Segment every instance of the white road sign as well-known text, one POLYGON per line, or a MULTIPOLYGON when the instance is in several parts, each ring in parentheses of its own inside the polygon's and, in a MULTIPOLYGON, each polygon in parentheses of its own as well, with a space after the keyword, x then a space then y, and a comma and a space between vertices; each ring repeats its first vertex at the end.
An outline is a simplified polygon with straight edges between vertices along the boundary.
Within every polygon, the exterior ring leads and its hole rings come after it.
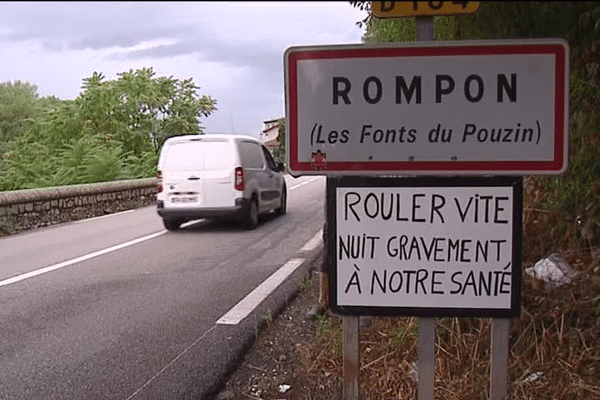
POLYGON ((423 174, 561 174, 567 167, 568 75, 568 45, 562 38, 512 41, 437 42, 384 45, 363 45, 292 47, 285 52, 285 66, 288 169, 292 175, 315 174, 380 174, 384 173, 423 174))
POLYGON ((364 315, 375 314, 398 315, 505 317, 518 315, 520 311, 522 179, 513 177, 380 178, 346 176, 334 179, 334 183, 328 188, 328 210, 334 218, 328 220, 328 252, 331 281, 330 293, 333 310, 339 313, 364 315))

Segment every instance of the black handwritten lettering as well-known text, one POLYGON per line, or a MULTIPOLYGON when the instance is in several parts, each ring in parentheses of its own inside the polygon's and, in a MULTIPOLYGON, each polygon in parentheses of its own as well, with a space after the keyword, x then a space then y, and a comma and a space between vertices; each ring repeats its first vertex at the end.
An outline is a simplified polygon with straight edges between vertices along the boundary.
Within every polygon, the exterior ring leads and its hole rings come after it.
POLYGON ((450 291, 450 294, 456 294, 461 292, 462 286, 461 282, 458 281, 454 279, 457 278, 463 273, 460 271, 456 271, 458 272, 453 273, 451 277, 451 281, 457 286, 457 288, 450 291))
POLYGON ((431 287, 431 294, 444 294, 444 290, 436 290, 436 286, 442 285, 442 282, 436 280, 436 275, 444 275, 446 271, 435 270, 433 272, 432 270, 431 287))
POLYGON ((432 194, 432 202, 430 219, 430 223, 433 223, 434 217, 434 213, 435 213, 439 216, 441 223, 444 223, 444 219, 442 214, 439 210, 445 205, 446 201, 444 196, 436 194, 432 194), (437 204, 436 205, 436 200, 440 200, 441 201, 437 204))
POLYGON ((506 279, 511 277, 511 273, 509 272, 502 272, 502 275, 500 287, 500 293, 503 294, 510 294, 510 280, 506 279), (509 289, 505 289, 505 286, 508 286, 509 289))
POLYGON ((421 198, 425 197, 425 194, 413 194, 412 199, 413 199, 412 204, 412 221, 415 222, 425 222, 427 221, 423 218, 418 218, 416 217, 416 213, 417 209, 421 208, 421 205, 417 204, 417 198, 421 198))
POLYGON ((475 194, 474 196, 470 196, 466 203, 455 196, 454 200, 460 220, 464 223, 468 221, 475 223, 484 222, 482 223, 507 224, 509 219, 501 219, 499 214, 506 210, 500 203, 502 201, 508 201, 510 197, 504 196, 496 196, 481 194, 475 194))
POLYGON ((502 294, 510 294, 510 280, 511 272, 501 271, 477 271, 471 270, 466 273, 466 276, 463 281, 463 271, 458 271, 454 272, 451 277, 451 281, 455 286, 450 292, 450 294, 471 295, 478 297, 485 296, 492 297, 496 297, 502 294))
POLYGON ((380 191, 371 191, 365 194, 355 192, 347 192, 344 196, 344 220, 351 218, 359 222, 364 219, 388 221, 392 219, 395 214, 395 221, 404 221, 408 222, 436 224, 437 223, 444 224, 446 221, 444 214, 447 201, 443 195, 433 194, 416 193, 411 195, 403 195, 399 193, 380 191))
POLYGON ((353 273, 345 289, 344 293, 348 293, 349 289, 350 291, 351 286, 356 286, 356 290, 358 291, 358 294, 362 294, 360 282, 358 271, 353 271, 353 273))
POLYGON ((354 209, 354 206, 358 204, 360 202, 361 198, 360 194, 359 194, 355 192, 348 192, 345 196, 345 208, 344 206, 345 212, 345 219, 347 222, 348 218, 348 210, 350 210, 356 219, 356 221, 360 221, 360 219, 357 213, 354 209), (349 202, 349 198, 350 196, 354 196, 355 200, 354 202, 350 203, 349 202))
POLYGON ((410 260, 418 261, 423 260, 437 262, 463 262, 461 263, 500 261, 503 257, 503 244, 508 243, 506 239, 475 239, 435 237, 428 239, 424 237, 418 237, 406 235, 392 236, 387 239, 386 250, 389 257, 407 261, 410 260))
POLYGON ((402 275, 400 271, 395 271, 391 274, 389 282, 390 290, 395 293, 399 292, 400 291, 402 287, 403 281, 402 275), (396 280, 398 281, 395 287, 394 285, 394 281, 396 280))
POLYGON ((473 198, 474 197, 470 197, 469 200, 469 201, 466 206, 464 212, 463 211, 460 206, 460 204, 457 198, 455 197, 454 199, 462 222, 464 223, 468 211, 471 205, 473 198))
POLYGON ((423 294, 427 294, 427 291, 425 287, 424 281, 428 278, 429 274, 427 270, 425 269, 419 269, 416 275, 415 294, 419 294, 419 286, 420 286, 423 292, 423 294))
POLYGON ((505 208, 500 206, 500 201, 507 201, 510 199, 507 197, 496 197, 495 200, 495 208, 494 219, 494 223, 503 224, 507 224, 509 221, 506 219, 499 219, 499 213, 505 210, 505 208))
POLYGON ((374 259, 376 248, 376 242, 381 238, 378 236, 374 236, 363 234, 361 235, 346 235, 345 238, 341 236, 339 238, 339 250, 338 259, 343 260, 345 255, 345 259, 363 259, 367 258, 374 259))
POLYGON ((375 288, 375 281, 376 281, 380 291, 385 294, 386 292, 387 287, 386 283, 387 279, 387 270, 383 270, 383 283, 379 277, 378 272, 377 270, 373 270, 371 282, 370 295, 374 294, 375 288))

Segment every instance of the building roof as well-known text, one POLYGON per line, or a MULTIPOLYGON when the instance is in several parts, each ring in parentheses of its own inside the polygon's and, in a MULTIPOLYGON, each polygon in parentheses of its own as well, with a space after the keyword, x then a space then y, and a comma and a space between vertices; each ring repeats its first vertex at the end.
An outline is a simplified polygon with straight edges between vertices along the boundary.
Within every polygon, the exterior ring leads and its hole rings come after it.
POLYGON ((276 128, 278 129, 279 127, 279 125, 275 125, 263 130, 262 132, 265 133, 272 130, 276 128))
POLYGON ((262 121, 266 124, 274 122, 278 122, 278 121, 283 118, 276 118, 274 119, 262 121))

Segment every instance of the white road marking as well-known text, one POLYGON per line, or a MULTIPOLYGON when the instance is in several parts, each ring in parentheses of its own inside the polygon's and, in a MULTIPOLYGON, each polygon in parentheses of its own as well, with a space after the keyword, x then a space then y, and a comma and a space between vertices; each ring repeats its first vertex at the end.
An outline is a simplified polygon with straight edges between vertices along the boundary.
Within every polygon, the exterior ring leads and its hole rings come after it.
POLYGON ((205 219, 195 219, 197 220, 192 220, 184 223, 179 227, 184 228, 193 225, 200 221, 202 221, 205 219))
POLYGON ((301 251, 311 251, 315 249, 323 240, 323 229, 321 229, 317 234, 302 247, 301 251))
POLYGON ((292 190, 307 184, 315 180, 319 179, 319 177, 315 177, 300 183, 296 185, 289 188, 289 190, 292 190))
POLYGON ((115 216, 131 212, 136 211, 133 209, 129 210, 128 210, 120 212, 108 214, 96 217, 89 218, 80 220, 74 221, 74 223, 82 223, 86 222, 100 219, 108 217, 115 216))
POLYGON ((218 320, 217 319, 216 324, 236 325, 244 319, 271 293, 292 273, 306 260, 300 258, 296 258, 290 260, 268 278, 218 320))
POLYGON ((105 254, 157 237, 166 233, 168 231, 164 230, 159 232, 133 240, 114 246, 98 251, 69 260, 43 268, 36 270, 10 278, 0 281, 0 287, 24 280, 33 277, 53 271, 80 262, 105 254))

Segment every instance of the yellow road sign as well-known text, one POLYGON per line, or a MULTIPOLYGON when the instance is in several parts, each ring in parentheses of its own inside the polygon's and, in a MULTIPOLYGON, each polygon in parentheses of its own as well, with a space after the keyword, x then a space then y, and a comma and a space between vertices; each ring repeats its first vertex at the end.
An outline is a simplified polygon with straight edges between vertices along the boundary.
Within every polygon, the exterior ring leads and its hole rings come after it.
POLYGON ((372 14, 377 17, 382 18, 408 17, 421 16, 454 15, 475 13, 478 10, 480 2, 472 1, 372 1, 372 14))

